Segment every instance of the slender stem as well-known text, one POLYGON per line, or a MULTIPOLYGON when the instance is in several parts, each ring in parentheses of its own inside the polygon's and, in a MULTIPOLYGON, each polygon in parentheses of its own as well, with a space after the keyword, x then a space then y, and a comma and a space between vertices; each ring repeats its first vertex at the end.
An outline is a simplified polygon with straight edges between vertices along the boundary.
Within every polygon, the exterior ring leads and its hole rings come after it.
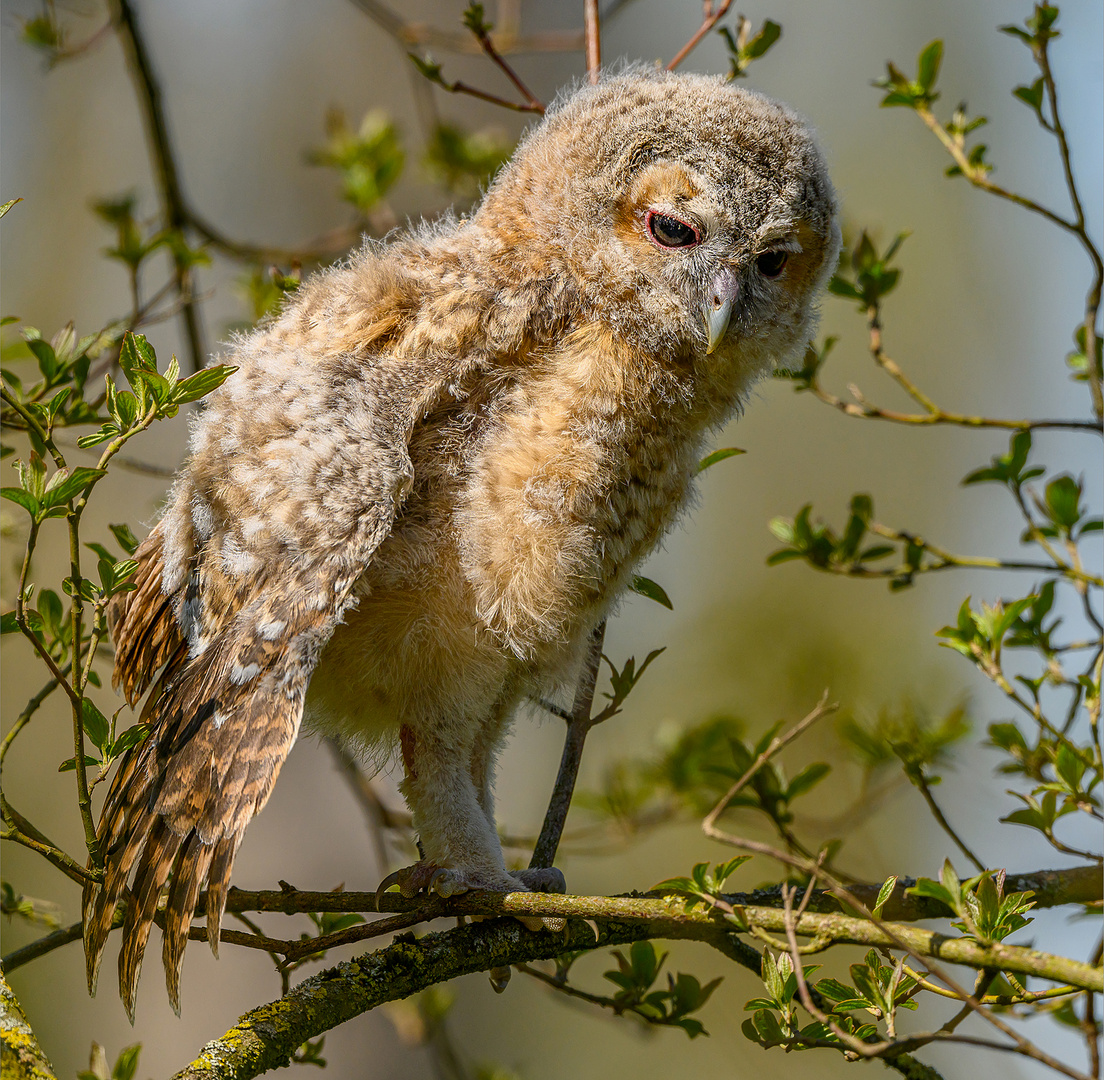
POLYGON ((1031 49, 1043 76, 1051 114, 1051 129, 1059 142, 1059 152, 1070 200, 1074 211, 1076 224, 1075 231, 1089 257, 1093 267, 1093 279, 1086 300, 1083 324, 1086 345, 1087 377, 1095 415, 1100 419, 1104 414, 1104 392, 1095 368, 1095 356, 1098 337, 1096 325, 1104 286, 1104 264, 1100 252, 1087 233, 1084 212, 1073 173, 1071 156, 1066 134, 1059 115, 1056 83, 1049 62, 1049 40, 1044 37, 1031 49))
MULTIPOLYGON (((11 728, 0 744, 0 774, 2 774, 3 763, 11 746, 15 739, 48 697, 58 688, 59 684, 56 679, 52 679, 43 688, 32 697, 19 715, 11 728)), ((61 671, 66 677, 71 668, 67 664, 61 671)))
POLYGON ((7 830, 0 834, 0 839, 9 840, 34 850, 45 857, 48 861, 72 880, 82 885, 88 882, 100 880, 101 875, 90 871, 81 866, 35 827, 32 823, 12 807, 4 795, 0 792, 0 815, 8 826, 7 830))
MULTIPOLYGON (((130 0, 110 0, 113 22, 118 32, 138 95, 151 152, 153 169, 162 204, 162 211, 169 227, 182 233, 190 223, 163 105, 162 93, 130 0)), ((196 300, 193 290, 193 270, 185 263, 183 254, 174 254, 174 275, 177 289, 182 301, 181 314, 193 372, 201 367, 205 356, 196 300)))
POLYGON ((586 64, 589 82, 593 85, 598 82, 601 66, 601 48, 598 0, 584 0, 584 25, 586 64))
POLYGON ((666 66, 666 70, 673 71, 726 14, 731 5, 732 0, 720 0, 715 4, 714 0, 703 0, 703 21, 698 29, 676 54, 666 66))
POLYGON ((976 187, 998 197, 1012 202, 1032 212, 1040 215, 1066 231, 1077 233, 1077 224, 1069 220, 1029 198, 1008 190, 990 181, 983 170, 970 163, 963 149, 926 106, 917 106, 915 110, 925 124, 945 147, 969 182, 976 187))
MULTIPOLYGON (((405 50, 413 46, 422 46, 449 52, 470 54, 479 50, 470 33, 448 31, 426 23, 407 22, 379 0, 349 0, 353 5, 361 11, 405 50)), ((574 52, 584 48, 584 35, 577 30, 561 31, 552 30, 528 34, 509 34, 505 43, 500 40, 498 48, 504 54, 563 52, 574 52)))
POLYGON ((713 835, 717 821, 735 797, 767 761, 786 745, 801 734, 819 720, 835 711, 839 707, 834 704, 828 704, 828 695, 826 690, 817 706, 801 720, 791 727, 788 731, 774 737, 766 749, 760 753, 744 773, 729 789, 703 821, 702 826, 707 835, 713 835))
POLYGON ((863 398, 856 403, 847 401, 825 390, 814 377, 807 389, 819 400, 844 414, 855 418, 880 420, 918 427, 935 427, 941 425, 959 426, 974 429, 1029 430, 1060 430, 1081 431, 1096 434, 1104 433, 1104 425, 1096 421, 1066 420, 1036 420, 1005 418, 992 418, 954 413, 938 408, 934 412, 916 413, 904 413, 873 405, 863 398))
MULTIPOLYGON (((455 913, 462 899, 445 900, 404 899, 397 893, 387 893, 377 899, 376 894, 347 891, 318 892, 288 889, 253 892, 234 888, 228 893, 227 912, 236 913, 247 911, 279 912, 288 915, 310 912, 387 912, 418 915, 423 922, 455 913)), ((1037 908, 1051 908, 1066 904, 1092 904, 1101 901, 1100 869, 1093 864, 1060 871, 1038 870, 1006 877, 1006 892, 1033 890, 1037 908)), ((954 914, 936 901, 904 895, 910 880, 901 880, 882 912, 896 923, 950 917, 954 914)), ((9 970, 80 937, 80 922, 62 931, 57 931, 1 958, 2 967, 9 970)), ((627 897, 571 897, 571 915, 581 918, 625 918, 626 910, 619 902, 627 897)), ((756 904, 762 910, 782 904, 780 887, 720 897, 719 909, 730 914, 756 904)), ((810 895, 808 909, 825 915, 839 912, 839 900, 830 891, 816 890, 810 895)), ((854 885, 849 892, 858 905, 873 904, 879 885, 854 885)), ((124 906, 118 906, 114 926, 122 925, 124 906)), ((1098 956, 1089 960, 1089 967, 1099 967, 1098 956)), ((657 910, 652 907, 637 910, 640 915, 657 910)), ((750 957, 732 956, 742 964, 750 957)), ((202 908, 206 900, 201 896, 197 907, 202 908)), ((720 948, 726 943, 708 942, 720 948)))
POLYGON ((933 400, 921 391, 917 385, 913 383, 894 360, 886 354, 883 346, 882 329, 879 306, 875 303, 870 305, 867 311, 869 338, 869 350, 877 365, 887 372, 902 388, 930 414, 938 414, 938 409, 933 400))
POLYGON ((927 777, 919 769, 913 774, 909 774, 920 791, 932 814, 940 826, 965 856, 975 867, 980 872, 984 872, 987 868, 975 854, 970 850, 952 827, 935 800, 932 794, 927 777))
POLYGON ((592 717, 593 698, 600 664, 606 624, 604 620, 592 631, 587 655, 579 679, 568 725, 564 748, 552 795, 539 836, 530 861, 530 868, 548 868, 553 865, 572 798, 587 733, 596 721, 592 717))
POLYGON ((474 35, 483 51, 503 72, 525 100, 527 108, 531 111, 543 113, 545 108, 543 104, 532 92, 509 63, 504 58, 497 49, 487 33, 473 30, 474 35))
POLYGON ((450 82, 442 81, 438 84, 448 92, 468 95, 513 111, 543 114, 544 110, 543 105, 537 104, 513 102, 494 94, 483 91, 461 81, 450 82))

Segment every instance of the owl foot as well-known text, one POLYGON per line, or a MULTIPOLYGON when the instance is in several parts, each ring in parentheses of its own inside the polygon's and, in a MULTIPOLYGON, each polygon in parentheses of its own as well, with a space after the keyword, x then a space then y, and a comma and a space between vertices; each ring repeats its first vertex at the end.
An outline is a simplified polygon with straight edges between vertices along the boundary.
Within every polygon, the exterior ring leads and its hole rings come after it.
MULTIPOLYGON (((383 879, 376 891, 377 907, 382 896, 392 885, 397 885, 402 896, 409 899, 424 891, 446 898, 473 890, 482 890, 502 893, 532 891, 550 893, 566 893, 566 884, 563 874, 556 868, 520 870, 500 873, 471 869, 442 867, 432 861, 424 860, 396 871, 383 879)), ((566 924, 564 919, 554 917, 516 916, 530 930, 548 929, 558 931, 566 924)))

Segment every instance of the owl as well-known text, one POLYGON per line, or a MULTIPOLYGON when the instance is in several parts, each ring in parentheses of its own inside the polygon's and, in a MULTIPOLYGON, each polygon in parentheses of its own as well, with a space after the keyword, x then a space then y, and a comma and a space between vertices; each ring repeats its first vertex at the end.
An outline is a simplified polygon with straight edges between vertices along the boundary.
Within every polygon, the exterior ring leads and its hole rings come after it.
POLYGON ((494 821, 493 766, 518 702, 572 676, 592 632, 686 504, 705 439, 736 410, 755 380, 811 339, 817 295, 839 252, 836 204, 824 161, 806 125, 786 107, 716 78, 630 70, 564 95, 525 138, 471 215, 412 228, 305 282, 279 315, 230 347, 223 361, 238 368, 201 413, 166 509, 138 551, 134 590, 120 596, 109 614, 116 648, 114 679, 132 705, 142 697, 150 734, 122 762, 105 799, 99 834, 107 870, 84 894, 85 949, 92 991, 117 903, 130 883, 119 963, 121 996, 131 1017, 143 954, 166 883, 163 954, 170 1001, 179 1009, 179 974, 190 923, 205 882, 208 938, 216 950, 234 857, 250 820, 262 808, 303 723, 374 749, 397 748, 422 859, 396 876, 404 894, 564 888, 558 870, 506 871, 494 821))

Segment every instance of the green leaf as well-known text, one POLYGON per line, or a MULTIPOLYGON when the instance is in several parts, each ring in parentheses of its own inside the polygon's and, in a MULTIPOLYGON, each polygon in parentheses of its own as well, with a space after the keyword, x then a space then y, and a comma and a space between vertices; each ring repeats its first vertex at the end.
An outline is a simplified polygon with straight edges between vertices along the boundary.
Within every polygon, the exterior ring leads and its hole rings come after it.
POLYGON ((189 377, 178 382, 175 387, 172 394, 172 400, 174 404, 181 404, 197 400, 207 395, 223 383, 238 368, 231 366, 214 366, 202 370, 189 377))
POLYGON ((898 879, 896 875, 886 879, 880 889, 874 906, 872 912, 875 918, 880 918, 882 909, 892 894, 898 879))
POLYGON ((41 507, 39 501, 32 493, 21 488, 13 487, 0 488, 0 496, 16 503, 28 511, 33 517, 37 517, 41 507))
POLYGON ((134 555, 140 543, 126 523, 108 525, 110 530, 122 549, 129 555, 134 555))
POLYGON ((1081 517, 1080 500, 1082 492, 1081 485, 1068 474, 1063 474, 1053 479, 1046 485, 1045 502, 1047 516, 1059 529, 1068 534, 1081 517))
POLYGON ((0 204, 0 219, 17 203, 23 201, 22 197, 18 197, 0 204))
POLYGON ((67 503, 106 474, 106 470, 86 467, 79 467, 69 471, 61 470, 52 477, 45 490, 43 501, 43 507, 59 506, 67 503))
POLYGON ((139 1054, 141 1049, 141 1044, 136 1044, 122 1050, 118 1056, 112 1070, 111 1080, 133 1080, 137 1070, 139 1054))
POLYGON ((826 763, 812 763, 796 775, 786 788, 785 800, 789 802, 808 791, 828 775, 831 771, 831 766, 826 763))
MULTIPOLYGON (((75 771, 76 767, 75 758, 71 757, 62 762, 58 768, 58 772, 75 771)), ((99 767, 102 763, 100 759, 86 755, 84 755, 84 763, 87 768, 99 767)))
POLYGON ((110 723, 90 698, 84 697, 82 701, 82 716, 84 732, 91 742, 102 754, 106 753, 110 738, 110 723))
POLYGON ((665 591, 660 585, 648 578, 640 575, 635 575, 629 585, 630 591, 650 599, 673 611, 673 605, 665 591))
POLYGON ((144 741, 151 731, 151 724, 137 724, 121 733, 110 746, 110 757, 118 757, 133 747, 144 741))
POLYGON ((1044 96, 1044 79, 1041 75, 1030 87, 1021 85, 1012 90, 1015 97, 1029 106, 1037 114, 1041 113, 1044 96))
POLYGON ((782 27, 768 18, 764 23, 763 28, 752 38, 748 42, 744 50, 744 55, 750 59, 757 59, 764 55, 780 38, 782 34, 782 27))
POLYGON ((61 601, 56 592, 49 589, 42 589, 38 597, 37 607, 45 629, 53 637, 60 637, 63 632, 63 607, 61 601))
POLYGON ((930 96, 930 91, 938 75, 943 53, 943 44, 941 40, 934 40, 920 53, 918 64, 918 73, 917 82, 922 91, 930 96))
POLYGON ((696 473, 699 474, 721 461, 733 456, 745 454, 745 450, 733 447, 716 450, 702 458, 696 469, 696 473))
POLYGON ((124 337, 120 348, 119 365, 134 389, 138 389, 135 378, 146 373, 156 373, 157 369, 155 352, 143 334, 128 332, 124 337))

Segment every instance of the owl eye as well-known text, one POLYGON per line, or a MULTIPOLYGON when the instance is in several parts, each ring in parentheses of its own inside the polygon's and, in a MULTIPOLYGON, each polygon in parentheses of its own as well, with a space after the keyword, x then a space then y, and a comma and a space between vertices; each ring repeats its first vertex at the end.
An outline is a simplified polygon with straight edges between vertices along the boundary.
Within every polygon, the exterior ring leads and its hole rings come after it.
POLYGON ((756 261, 757 268, 762 275, 768 278, 775 278, 781 273, 788 260, 788 251, 774 251, 765 253, 759 256, 756 261))
POLYGON ((701 239, 699 232, 692 226, 678 219, 653 211, 648 212, 646 225, 652 238, 660 245, 668 248, 693 247, 700 243, 701 239))

